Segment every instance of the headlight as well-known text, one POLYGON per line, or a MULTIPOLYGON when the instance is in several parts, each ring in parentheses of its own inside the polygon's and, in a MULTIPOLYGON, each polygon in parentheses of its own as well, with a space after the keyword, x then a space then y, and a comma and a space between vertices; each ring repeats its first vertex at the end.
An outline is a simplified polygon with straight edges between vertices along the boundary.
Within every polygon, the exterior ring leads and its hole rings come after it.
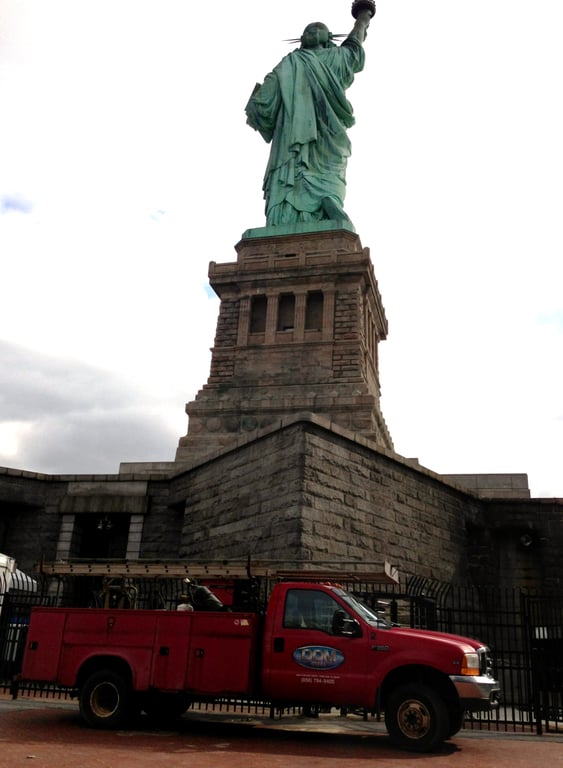
POLYGON ((474 676, 479 676, 480 672, 479 655, 475 652, 470 652, 463 655, 461 667, 461 675, 474 676))

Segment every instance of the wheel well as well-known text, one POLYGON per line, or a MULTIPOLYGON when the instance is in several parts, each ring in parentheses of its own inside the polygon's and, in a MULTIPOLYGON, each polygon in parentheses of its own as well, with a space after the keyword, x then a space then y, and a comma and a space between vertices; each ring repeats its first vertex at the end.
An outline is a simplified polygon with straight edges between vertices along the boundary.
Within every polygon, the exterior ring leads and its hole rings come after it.
POLYGON ((109 670, 123 677, 127 682, 132 683, 132 673, 130 667, 127 662, 120 658, 113 656, 96 656, 85 661, 81 667, 77 675, 77 688, 81 688, 90 675, 100 670, 109 670))
POLYGON ((458 694, 452 682, 446 674, 430 667, 419 665, 409 665, 392 670, 384 680, 379 692, 379 708, 383 710, 390 694, 399 687, 406 684, 415 683, 424 684, 436 691, 443 699, 449 707, 455 707, 458 702, 458 694))

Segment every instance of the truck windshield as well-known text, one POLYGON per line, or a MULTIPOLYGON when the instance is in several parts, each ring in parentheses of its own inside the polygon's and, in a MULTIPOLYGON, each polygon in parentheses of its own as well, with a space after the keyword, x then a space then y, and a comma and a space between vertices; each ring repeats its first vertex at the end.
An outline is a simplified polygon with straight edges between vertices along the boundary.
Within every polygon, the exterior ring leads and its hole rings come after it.
POLYGON ((383 629, 390 628, 391 624, 355 598, 343 590, 335 588, 334 591, 349 607, 365 621, 370 624, 383 629))

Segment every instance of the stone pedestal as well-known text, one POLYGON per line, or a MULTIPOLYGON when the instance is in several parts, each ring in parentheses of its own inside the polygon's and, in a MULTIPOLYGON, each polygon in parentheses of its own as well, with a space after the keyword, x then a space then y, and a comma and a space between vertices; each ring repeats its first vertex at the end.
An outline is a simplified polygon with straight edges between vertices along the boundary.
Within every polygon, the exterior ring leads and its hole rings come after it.
POLYGON ((387 323, 368 249, 362 247, 358 235, 345 229, 266 236, 276 229, 253 230, 236 245, 237 262, 209 264, 209 282, 221 300, 209 379, 186 409, 190 421, 187 435, 180 440, 175 461, 193 463, 279 422, 281 418, 302 413, 315 413, 392 451, 392 442, 380 410, 380 393, 377 350, 379 341, 386 338, 387 323))

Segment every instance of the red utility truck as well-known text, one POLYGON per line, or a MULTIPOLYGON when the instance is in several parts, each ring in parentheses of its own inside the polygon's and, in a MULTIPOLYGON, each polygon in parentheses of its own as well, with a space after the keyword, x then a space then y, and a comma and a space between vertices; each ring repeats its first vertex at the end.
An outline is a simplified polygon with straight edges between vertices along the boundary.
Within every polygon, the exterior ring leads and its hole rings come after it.
POLYGON ((195 701, 231 698, 259 700, 282 706, 355 708, 371 713, 384 713, 387 730, 395 745, 415 751, 429 751, 461 729, 465 710, 485 710, 496 706, 500 687, 492 676, 488 650, 481 642, 454 635, 392 626, 337 585, 282 581, 274 586, 265 613, 222 610, 189 610, 183 611, 80 608, 35 608, 31 616, 22 673, 23 680, 53 683, 70 688, 78 695, 81 715, 89 725, 101 728, 118 728, 140 711, 159 716, 178 717, 195 701))

